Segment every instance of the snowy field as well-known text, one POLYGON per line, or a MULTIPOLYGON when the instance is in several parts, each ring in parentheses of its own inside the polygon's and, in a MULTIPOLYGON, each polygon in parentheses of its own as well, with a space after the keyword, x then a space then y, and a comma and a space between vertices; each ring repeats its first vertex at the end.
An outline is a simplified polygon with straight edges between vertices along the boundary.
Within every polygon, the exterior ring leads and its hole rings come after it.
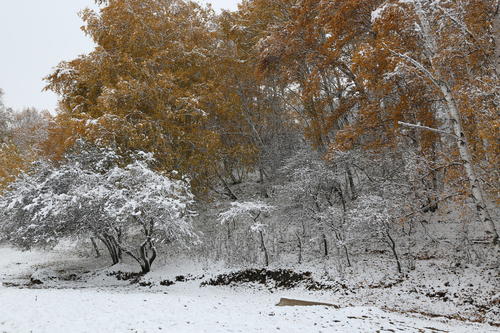
MULTIPOLYGON (((497 327, 436 318, 432 319, 386 312, 372 307, 344 307, 339 309, 323 306, 301 307, 275 307, 281 296, 316 301, 335 303, 334 295, 322 293, 315 294, 301 290, 271 292, 255 288, 199 287, 199 281, 191 281, 170 286, 148 288, 130 284, 102 274, 92 274, 92 278, 76 281, 57 281, 27 288, 7 287, 10 283, 27 283, 34 271, 49 276, 54 269, 68 273, 80 266, 90 268, 97 261, 66 254, 61 262, 61 253, 20 252, 0 246, 0 280, 4 283, 0 288, 0 332, 16 333, 31 332, 35 333, 80 332, 298 332, 485 332, 499 332, 497 327)), ((107 271, 102 265, 100 273, 107 271)), ((91 269, 99 271, 98 266, 91 269)))

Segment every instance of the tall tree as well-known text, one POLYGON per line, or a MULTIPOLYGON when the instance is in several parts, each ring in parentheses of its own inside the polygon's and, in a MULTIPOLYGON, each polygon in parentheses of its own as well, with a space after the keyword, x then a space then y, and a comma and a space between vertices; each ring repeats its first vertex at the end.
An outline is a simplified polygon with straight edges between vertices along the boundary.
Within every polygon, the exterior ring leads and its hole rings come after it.
POLYGON ((179 0, 159 1, 118 0, 111 1, 97 13, 90 10, 82 11, 82 17, 86 23, 84 30, 97 44, 95 51, 68 62, 62 62, 47 79, 47 88, 56 92, 61 96, 61 108, 66 120, 75 123, 74 127, 82 128, 84 136, 90 139, 111 142, 126 150, 142 149, 156 154, 160 168, 170 170, 177 169, 187 173, 196 179, 204 172, 205 163, 210 160, 218 143, 218 135, 205 126, 208 114, 203 108, 202 99, 212 79, 208 64, 209 50, 215 47, 213 30, 211 26, 212 11, 202 8, 196 3, 179 0))
MULTIPOLYGON (((430 100, 432 95, 439 96, 438 106, 431 115, 436 120, 439 111, 443 113, 445 125, 449 125, 450 133, 444 134, 455 143, 465 174, 474 208, 480 221, 487 225, 493 242, 498 244, 499 238, 495 224, 488 209, 481 182, 478 175, 478 168, 482 161, 496 159, 498 148, 498 139, 495 129, 498 120, 496 99, 498 98, 497 84, 498 80, 495 69, 493 38, 490 29, 495 9, 492 2, 479 0, 441 1, 429 1, 418 0, 410 2, 387 1, 377 9, 375 18, 378 47, 391 55, 390 59, 394 67, 391 72, 397 75, 404 72, 403 79, 407 82, 414 81, 425 86, 427 93, 426 98, 430 100), (414 41, 409 41, 406 35, 414 36, 414 41), (400 20, 395 20, 396 15, 400 20)), ((420 128, 426 131, 445 133, 428 126, 420 128)))

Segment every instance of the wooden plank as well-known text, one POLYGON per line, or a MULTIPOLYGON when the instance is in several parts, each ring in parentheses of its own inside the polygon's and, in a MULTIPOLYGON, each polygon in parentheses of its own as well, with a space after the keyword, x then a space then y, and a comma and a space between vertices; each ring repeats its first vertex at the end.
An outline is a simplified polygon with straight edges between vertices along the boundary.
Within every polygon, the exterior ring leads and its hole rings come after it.
POLYGON ((333 304, 320 302, 308 301, 293 299, 285 298, 281 298, 279 303, 275 305, 278 306, 328 306, 336 308, 341 308, 337 305, 333 304))

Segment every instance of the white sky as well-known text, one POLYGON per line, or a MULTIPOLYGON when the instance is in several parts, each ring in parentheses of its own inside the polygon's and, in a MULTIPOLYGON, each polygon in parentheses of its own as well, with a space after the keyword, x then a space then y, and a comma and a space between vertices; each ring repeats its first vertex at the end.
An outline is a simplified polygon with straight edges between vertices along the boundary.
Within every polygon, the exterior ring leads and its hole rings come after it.
MULTIPOLYGON (((78 11, 86 7, 96 7, 93 0, 0 0, 0 88, 5 91, 4 104, 17 110, 30 105, 40 109, 54 110, 57 104, 57 96, 50 92, 42 92, 44 85, 42 78, 50 73, 52 68, 63 60, 71 60, 80 54, 92 51, 93 45, 80 29, 83 23, 77 15, 78 11)), ((225 9, 236 10, 238 0, 200 0, 201 3, 212 3, 215 9, 225 9)))

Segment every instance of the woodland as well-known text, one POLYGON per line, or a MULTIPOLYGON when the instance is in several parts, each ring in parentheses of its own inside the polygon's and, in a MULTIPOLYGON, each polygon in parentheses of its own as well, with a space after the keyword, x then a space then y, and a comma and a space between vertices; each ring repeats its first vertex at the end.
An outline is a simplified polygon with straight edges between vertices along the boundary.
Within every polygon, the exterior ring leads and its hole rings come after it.
POLYGON ((347 280, 360 274, 360 267, 371 267, 384 272, 384 280, 424 279, 436 273, 428 261, 463 278, 466 267, 475 267, 478 281, 488 272, 489 294, 483 296, 484 310, 474 309, 470 318, 499 324, 499 142, 499 94, 500 18, 498 0, 243 0, 236 11, 215 12, 211 7, 184 0, 102 0, 98 11, 84 9, 80 14, 85 23, 82 32, 95 42, 94 51, 60 63, 45 77, 46 89, 59 94, 59 106, 55 115, 31 109, 15 111, 0 103, 0 241, 25 250, 35 248, 50 249, 67 240, 91 254, 108 258, 109 266, 130 259, 144 276, 179 255, 221 262, 228 267, 298 268, 302 265, 318 266, 328 280, 347 280))

